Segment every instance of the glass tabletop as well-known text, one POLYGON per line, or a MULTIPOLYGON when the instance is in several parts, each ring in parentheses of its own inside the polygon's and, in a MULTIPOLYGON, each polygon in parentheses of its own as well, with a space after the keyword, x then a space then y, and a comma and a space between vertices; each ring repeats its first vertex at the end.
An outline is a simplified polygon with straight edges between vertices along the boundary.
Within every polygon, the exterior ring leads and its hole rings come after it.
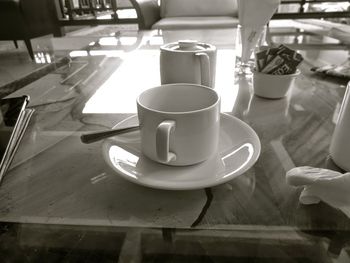
POLYGON ((346 63, 349 55, 348 46, 330 37, 302 30, 296 27, 270 27, 269 41, 276 44, 285 44, 299 51, 304 57, 300 75, 288 96, 277 100, 269 100, 253 95, 252 77, 234 74, 237 52, 237 29, 207 30, 141 31, 122 31, 104 36, 89 37, 84 46, 68 50, 67 63, 10 95, 10 97, 27 94, 32 98, 29 105, 35 112, 9 171, 0 186, 0 243, 10 261, 25 256, 34 261, 43 256, 58 261, 108 262, 118 260, 122 262, 209 262, 255 262, 329 262, 329 257, 336 262, 347 262, 349 258, 347 243, 349 235, 350 221, 343 213, 324 203, 309 206, 300 204, 298 200, 302 189, 288 185, 285 178, 287 170, 299 166, 310 166, 333 169, 338 169, 329 156, 329 145, 345 89, 345 81, 316 75, 310 71, 311 67, 334 63, 346 63), (257 134, 261 143, 260 158, 248 171, 226 183, 202 189, 182 191, 159 190, 139 185, 126 180, 108 166, 103 154, 103 141, 84 145, 79 138, 82 134, 111 128, 136 113, 136 98, 143 90, 160 85, 159 68, 160 46, 180 39, 194 39, 215 45, 217 49, 217 63, 215 89, 221 97, 221 111, 236 117, 251 126, 257 134))

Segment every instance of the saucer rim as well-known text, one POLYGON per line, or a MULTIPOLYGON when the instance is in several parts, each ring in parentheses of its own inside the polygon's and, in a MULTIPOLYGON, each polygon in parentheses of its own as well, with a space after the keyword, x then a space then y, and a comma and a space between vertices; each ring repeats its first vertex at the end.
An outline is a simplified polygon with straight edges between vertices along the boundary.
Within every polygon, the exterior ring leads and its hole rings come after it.
MULTIPOLYGON (((215 180, 205 183, 205 180, 201 185, 178 186, 169 185, 169 181, 167 185, 161 185, 149 183, 149 181, 135 179, 127 175, 122 171, 116 168, 110 159, 107 153, 110 147, 114 145, 119 146, 114 143, 112 139, 107 139, 104 141, 102 146, 103 156, 109 167, 119 176, 130 182, 146 187, 154 189, 163 190, 180 191, 193 190, 197 190, 212 187, 223 184, 236 178, 237 177, 242 175, 254 165, 257 161, 260 156, 261 152, 261 142, 259 137, 253 128, 249 125, 243 121, 238 118, 227 113, 220 113, 220 117, 224 116, 224 118, 227 118, 239 123, 242 129, 249 130, 252 135, 248 137, 251 138, 256 142, 252 158, 247 165, 238 172, 226 178, 223 177, 218 180, 215 180)), ((116 124, 113 128, 117 127, 121 125, 131 119, 138 115, 133 115, 124 119, 116 124)), ((201 163, 211 161, 219 155, 218 151, 212 155, 211 158, 201 163)), ((173 167, 171 166, 159 163, 155 163, 158 165, 163 165, 168 168, 168 169, 173 167)), ((192 169, 193 167, 202 163, 198 164, 187 166, 192 169)), ((153 163, 154 161, 144 156, 148 160, 153 163)), ((179 166, 174 166, 174 169, 179 168, 179 166)), ((186 166, 180 166, 180 168, 186 168, 186 166)))

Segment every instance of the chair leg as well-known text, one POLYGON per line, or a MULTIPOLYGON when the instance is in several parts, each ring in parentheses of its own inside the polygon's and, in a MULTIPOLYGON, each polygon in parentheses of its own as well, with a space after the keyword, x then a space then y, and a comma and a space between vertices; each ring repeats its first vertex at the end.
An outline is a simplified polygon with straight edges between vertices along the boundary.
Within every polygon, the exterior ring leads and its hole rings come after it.
POLYGON ((13 40, 14 44, 16 48, 17 49, 18 49, 18 45, 17 40, 13 40))
POLYGON ((24 41, 26 45, 28 52, 32 60, 34 60, 34 55, 32 47, 30 40, 31 39, 24 39, 24 41))

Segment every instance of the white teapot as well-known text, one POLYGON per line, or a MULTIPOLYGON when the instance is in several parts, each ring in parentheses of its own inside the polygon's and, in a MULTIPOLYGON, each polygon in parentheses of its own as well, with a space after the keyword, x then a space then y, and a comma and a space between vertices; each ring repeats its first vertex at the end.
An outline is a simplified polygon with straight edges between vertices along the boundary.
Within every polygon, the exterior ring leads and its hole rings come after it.
POLYGON ((198 84, 214 88, 216 64, 216 47, 210 44, 204 43, 200 43, 195 40, 180 40, 180 41, 163 45, 160 49, 161 50, 160 57, 160 75, 162 84, 181 83, 189 83, 198 84))

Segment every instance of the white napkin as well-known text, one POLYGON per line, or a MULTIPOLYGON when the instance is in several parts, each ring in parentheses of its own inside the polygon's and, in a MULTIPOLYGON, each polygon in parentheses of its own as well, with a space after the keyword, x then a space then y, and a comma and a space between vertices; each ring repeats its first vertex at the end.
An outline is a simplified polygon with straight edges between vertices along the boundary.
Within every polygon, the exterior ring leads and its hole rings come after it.
POLYGON ((344 174, 334 171, 326 169, 305 166, 303 167, 297 167, 292 169, 287 172, 286 177, 287 183, 294 186, 305 186, 298 200, 303 204, 314 204, 320 202, 321 200, 335 208, 339 209, 343 212, 350 218, 350 172, 344 174))
POLYGON ((238 0, 238 7, 239 23, 241 26, 242 57, 242 61, 247 62, 265 26, 269 21, 273 15, 280 4, 280 0, 238 0))

